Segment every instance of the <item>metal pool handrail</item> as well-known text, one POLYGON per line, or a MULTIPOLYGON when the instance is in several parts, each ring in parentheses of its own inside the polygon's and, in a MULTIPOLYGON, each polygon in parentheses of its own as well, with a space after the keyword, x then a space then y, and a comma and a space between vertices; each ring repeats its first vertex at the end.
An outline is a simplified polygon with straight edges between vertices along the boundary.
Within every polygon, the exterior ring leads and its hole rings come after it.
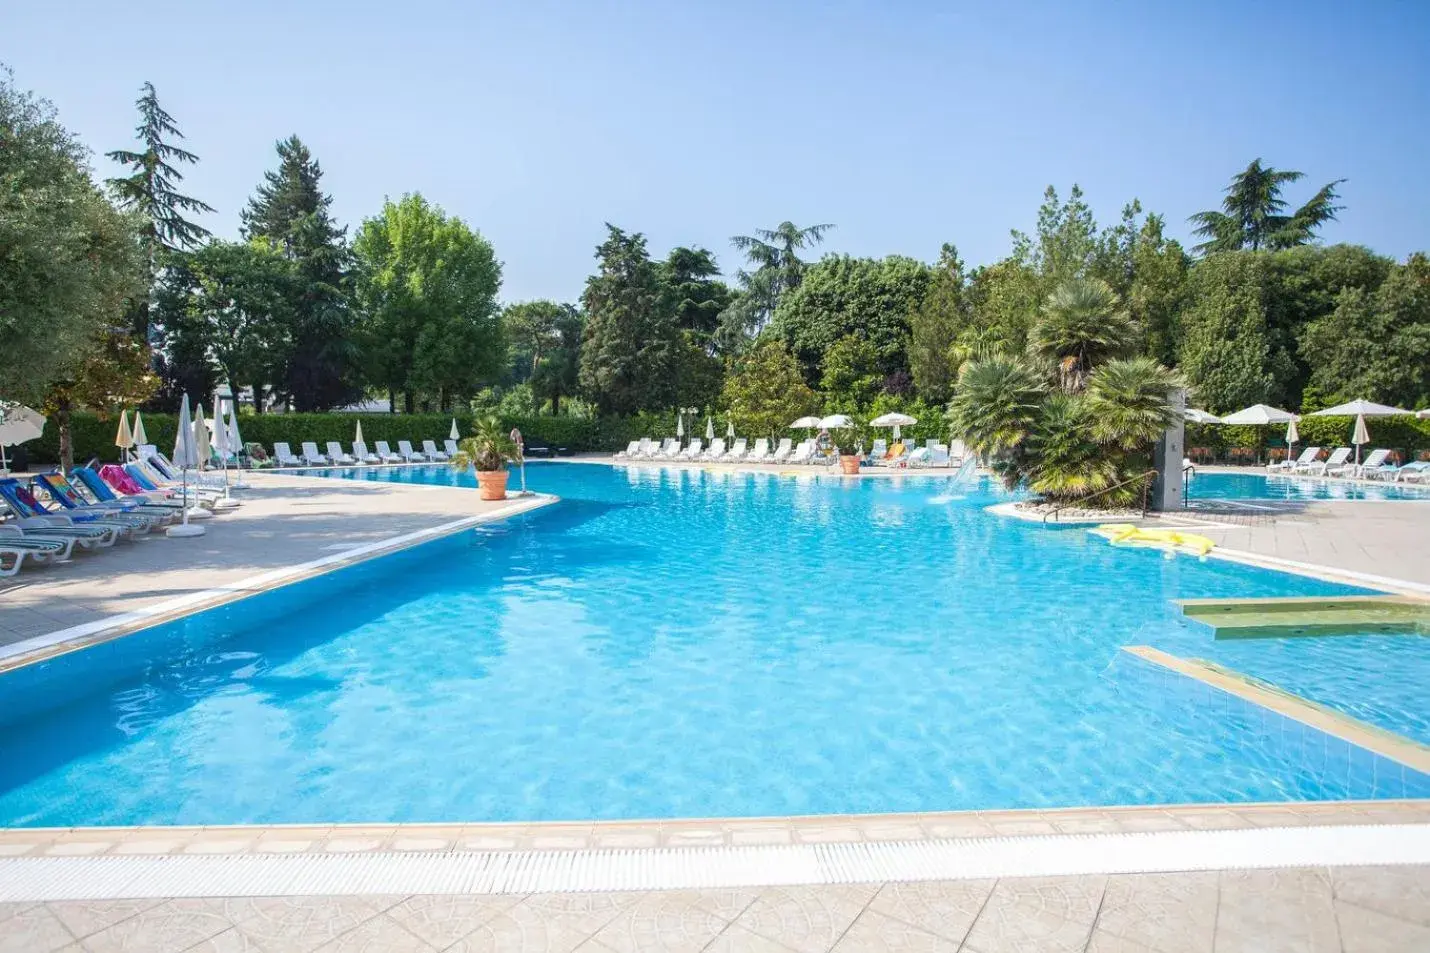
MULTIPOLYGON (((1117 489, 1142 481, 1146 481, 1148 477, 1157 477, 1157 471, 1152 469, 1094 492, 1067 502, 1056 507, 1044 514, 1042 521, 1045 525, 1049 519, 1056 517, 1062 510, 1081 504, 1117 489)), ((1150 483, 1143 482, 1141 513, 1145 517, 1148 510, 1147 496, 1150 483)))

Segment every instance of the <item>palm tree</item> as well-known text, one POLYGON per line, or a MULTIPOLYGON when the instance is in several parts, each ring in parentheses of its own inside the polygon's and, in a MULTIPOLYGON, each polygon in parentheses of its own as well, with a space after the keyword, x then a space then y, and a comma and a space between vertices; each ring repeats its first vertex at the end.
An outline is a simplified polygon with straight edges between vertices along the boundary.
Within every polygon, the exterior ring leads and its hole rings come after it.
POLYGON ((1051 361, 1057 366, 1063 388, 1069 391, 1080 390, 1093 366, 1126 351, 1135 339, 1133 322, 1114 291, 1106 282, 1094 277, 1065 281, 1050 294, 1032 334, 1031 346, 1034 352, 1051 361))
POLYGON ((1145 452, 1177 418, 1169 399, 1170 392, 1184 384, 1179 376, 1149 356, 1110 361, 1097 368, 1090 377, 1085 395, 1090 435, 1099 443, 1114 447, 1125 452, 1145 452))
POLYGON ((965 364, 960 374, 955 394, 949 405, 947 417, 952 433, 977 454, 990 458, 994 468, 1010 486, 1016 485, 1022 477, 1024 445, 1037 421, 1047 389, 1043 376, 1025 359, 1003 355, 996 355, 983 360, 972 360, 965 364))
POLYGON ((1119 479, 1117 462, 1092 438, 1090 430, 1092 412, 1086 396, 1055 392, 1043 402, 1036 422, 1029 435, 1026 477, 1030 489, 1050 499, 1069 500, 1107 489, 1119 479))
POLYGON ((1334 204, 1338 197, 1335 187, 1346 180, 1340 179, 1326 185, 1310 200, 1290 215, 1283 214, 1287 204, 1281 197, 1282 186, 1305 177, 1303 172, 1263 167, 1259 158, 1232 179, 1220 211, 1202 211, 1188 219, 1197 225, 1194 233, 1207 239, 1195 249, 1203 253, 1240 250, 1281 249, 1309 243, 1320 226, 1334 219, 1343 206, 1334 204))

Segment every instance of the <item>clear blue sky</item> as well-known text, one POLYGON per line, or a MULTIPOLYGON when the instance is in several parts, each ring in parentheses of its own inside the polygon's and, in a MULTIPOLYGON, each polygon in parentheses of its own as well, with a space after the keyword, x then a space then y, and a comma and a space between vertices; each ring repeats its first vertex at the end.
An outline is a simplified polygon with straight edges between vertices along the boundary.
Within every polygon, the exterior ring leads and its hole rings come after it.
POLYGON ((565 2, 278 2, 10 3, 1 18, 0 59, 15 68, 17 82, 54 101, 64 122, 92 146, 101 175, 113 172, 101 153, 131 144, 137 88, 150 79, 202 158, 184 185, 219 210, 206 224, 222 237, 236 236, 239 209, 273 159, 273 141, 296 131, 319 157, 341 221, 353 227, 385 198, 417 189, 488 236, 504 264, 506 300, 578 296, 606 221, 646 233, 656 256, 676 244, 704 244, 730 273, 738 263, 727 238, 782 221, 837 223, 824 249, 861 255, 907 254, 931 261, 949 240, 975 265, 1006 255, 1010 227, 1031 228, 1044 186, 1081 183, 1101 222, 1110 222, 1132 196, 1166 217, 1173 235, 1186 237, 1185 216, 1216 205, 1228 178, 1254 157, 1308 174, 1289 194, 1293 201, 1342 176, 1345 211, 1324 239, 1363 243, 1396 257, 1430 246, 1430 2, 1039 2, 971 4, 952 0, 806 3, 569 0, 565 2))

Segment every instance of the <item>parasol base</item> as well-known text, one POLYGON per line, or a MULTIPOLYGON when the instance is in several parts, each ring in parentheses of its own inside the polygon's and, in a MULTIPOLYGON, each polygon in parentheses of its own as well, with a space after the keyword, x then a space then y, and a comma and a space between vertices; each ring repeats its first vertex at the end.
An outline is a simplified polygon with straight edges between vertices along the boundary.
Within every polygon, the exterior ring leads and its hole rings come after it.
POLYGON ((200 525, 188 524, 181 524, 172 526, 166 528, 166 536, 173 538, 185 538, 203 536, 206 532, 206 528, 200 525))

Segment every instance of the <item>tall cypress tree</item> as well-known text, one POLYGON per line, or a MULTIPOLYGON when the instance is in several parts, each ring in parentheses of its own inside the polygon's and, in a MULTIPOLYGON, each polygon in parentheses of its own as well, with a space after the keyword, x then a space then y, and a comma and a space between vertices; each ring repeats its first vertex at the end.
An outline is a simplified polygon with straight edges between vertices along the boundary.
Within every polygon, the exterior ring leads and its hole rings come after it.
MULTIPOLYGON (((154 86, 146 81, 136 105, 141 116, 135 134, 144 147, 143 151, 115 150, 106 154, 109 159, 133 170, 131 174, 106 180, 123 208, 140 212, 145 220, 142 229, 151 290, 169 254, 193 249, 211 234, 208 230, 184 217, 186 213, 216 211, 198 198, 180 194, 176 189, 184 177, 178 165, 197 163, 196 155, 172 143, 184 138, 171 115, 160 106, 154 86)), ((134 332, 147 340, 149 334, 149 294, 137 301, 132 314, 134 332)))
POLYGON ((348 293, 351 253, 346 241, 346 229, 336 225, 329 210, 333 199, 321 190, 322 167, 296 135, 276 143, 280 166, 268 172, 241 214, 244 238, 271 242, 282 249, 294 266, 292 349, 282 381, 276 383, 299 410, 322 410, 348 403, 361 394, 356 382, 356 358, 348 293))

